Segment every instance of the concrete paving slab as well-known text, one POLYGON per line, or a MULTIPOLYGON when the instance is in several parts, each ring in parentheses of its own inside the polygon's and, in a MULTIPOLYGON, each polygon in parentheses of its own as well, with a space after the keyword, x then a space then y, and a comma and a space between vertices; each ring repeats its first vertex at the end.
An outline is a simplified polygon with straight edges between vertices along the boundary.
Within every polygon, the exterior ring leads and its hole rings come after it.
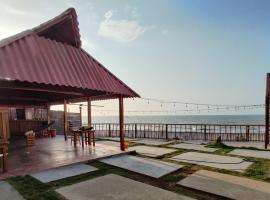
POLYGON ((213 152, 219 149, 214 148, 210 148, 203 146, 205 145, 196 144, 180 143, 179 144, 171 145, 167 146, 169 147, 183 149, 187 149, 201 151, 209 152, 213 152))
POLYGON ((198 190, 218 195, 233 199, 244 200, 252 200, 256 199, 265 200, 270 200, 270 183, 263 182, 241 177, 214 172, 205 170, 200 170, 182 180, 177 183, 179 185, 198 190))
POLYGON ((236 147, 249 147, 253 148, 264 149, 264 142, 222 142, 225 144, 229 146, 236 147))
POLYGON ((183 140, 182 143, 192 144, 196 144, 205 145, 209 143, 209 141, 199 140, 183 140))
MULTIPOLYGON (((120 142, 120 138, 118 137, 98 137, 98 139, 102 139, 107 140, 116 141, 120 142)), ((125 136, 125 140, 127 141, 131 141, 136 140, 138 139, 130 138, 126 138, 125 136)))
POLYGON ((3 200, 24 200, 24 199, 8 182, 4 181, 0 181, 0 199, 3 200))
POLYGON ((256 158, 269 159, 270 161, 270 151, 264 151, 256 150, 240 149, 236 149, 232 151, 227 154, 234 155, 236 155, 246 157, 252 157, 256 158))
POLYGON ((169 158, 172 160, 184 162, 201 165, 211 167, 236 171, 241 172, 243 172, 253 163, 245 161, 241 158, 227 156, 223 156, 211 154, 195 152, 188 152, 169 158))
POLYGON ((129 149, 130 151, 135 150, 137 153, 151 157, 156 157, 164 155, 176 151, 176 150, 166 148, 158 147, 141 146, 133 146, 135 147, 130 147, 129 149))
POLYGON ((120 142, 118 141, 114 141, 100 140, 101 141, 96 141, 96 144, 100 144, 112 146, 120 147, 120 142))
POLYGON ((92 172, 98 170, 97 168, 84 164, 73 164, 75 165, 70 165, 56 168, 43 171, 36 173, 30 175, 44 183, 46 183, 57 180, 82 174, 92 172))
POLYGON ((55 190, 68 199, 73 200, 134 200, 140 200, 144 199, 151 200, 163 200, 167 199, 174 200, 191 200, 191 198, 181 195, 159 188, 136 181, 117 175, 109 174, 104 176, 82 182, 55 190))
POLYGON ((176 142, 173 140, 171 141, 161 140, 145 139, 139 139, 137 140, 133 140, 132 142, 143 144, 148 145, 158 146, 161 145, 166 145, 171 144, 176 142))
POLYGON ((101 162, 129 170, 135 172, 149 176, 156 178, 159 178, 175 171, 183 167, 183 165, 179 165, 171 163, 156 160, 143 158, 138 157, 129 155, 124 155, 122 156, 115 157, 104 159, 102 159, 101 162))

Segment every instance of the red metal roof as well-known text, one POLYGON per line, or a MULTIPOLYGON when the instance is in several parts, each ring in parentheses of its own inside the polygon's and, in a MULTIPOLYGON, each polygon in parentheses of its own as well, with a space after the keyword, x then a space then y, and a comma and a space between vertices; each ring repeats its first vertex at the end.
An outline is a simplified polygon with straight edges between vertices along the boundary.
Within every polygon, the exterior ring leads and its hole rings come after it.
POLYGON ((1 41, 0 42, 0 80, 14 80, 24 82, 61 86, 65 86, 91 90, 102 91, 107 93, 113 97, 113 95, 120 94, 126 97, 139 97, 139 95, 131 89, 115 76, 96 60, 80 47, 81 44, 76 13, 74 9, 68 9, 64 13, 50 21, 43 24, 36 28, 16 35, 1 41))

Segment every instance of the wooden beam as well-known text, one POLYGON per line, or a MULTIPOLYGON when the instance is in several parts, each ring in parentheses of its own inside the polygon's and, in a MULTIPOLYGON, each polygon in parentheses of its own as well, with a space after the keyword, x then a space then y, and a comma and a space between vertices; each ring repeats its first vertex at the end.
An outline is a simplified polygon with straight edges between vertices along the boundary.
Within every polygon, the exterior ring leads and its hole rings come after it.
POLYGON ((88 127, 91 127, 92 125, 92 115, 91 102, 91 98, 89 97, 88 96, 87 101, 88 107, 87 105, 88 113, 88 127))
POLYGON ((14 86, 0 85, 0 89, 18 90, 31 91, 42 92, 55 93, 68 95, 79 96, 84 96, 84 94, 83 93, 73 92, 65 91, 61 90, 49 89, 33 87, 14 86))
POLYGON ((120 136, 120 149, 123 151, 125 151, 125 138, 124 134, 125 136, 124 129, 124 105, 123 96, 121 95, 119 95, 119 120, 120 136))
POLYGON ((68 100, 64 99, 64 117, 63 115, 64 123, 64 136, 66 142, 67 140, 67 130, 68 126, 67 121, 67 101, 68 100))

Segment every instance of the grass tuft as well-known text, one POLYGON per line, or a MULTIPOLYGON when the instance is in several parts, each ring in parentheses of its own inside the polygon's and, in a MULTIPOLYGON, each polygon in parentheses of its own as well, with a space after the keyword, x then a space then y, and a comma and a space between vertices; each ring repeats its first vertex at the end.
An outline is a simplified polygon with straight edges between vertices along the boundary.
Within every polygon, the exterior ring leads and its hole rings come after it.
POLYGON ((26 176, 20 176, 9 178, 8 181, 26 200, 64 200, 64 199, 61 195, 57 193, 53 190, 47 185, 28 175, 26 176))

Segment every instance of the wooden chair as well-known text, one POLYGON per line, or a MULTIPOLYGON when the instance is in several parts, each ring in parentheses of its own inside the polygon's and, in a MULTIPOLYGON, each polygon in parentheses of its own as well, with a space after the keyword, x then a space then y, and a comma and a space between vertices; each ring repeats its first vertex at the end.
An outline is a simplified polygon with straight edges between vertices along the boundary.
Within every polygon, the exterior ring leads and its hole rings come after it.
MULTIPOLYGON (((69 121, 68 127, 70 135, 69 136, 71 140, 71 144, 74 143, 75 139, 74 141, 74 136, 73 132, 76 131, 80 130, 79 129, 78 127, 74 127, 72 123, 70 122, 69 121)), ((80 135, 78 134, 76 134, 76 144, 78 142, 80 145, 81 143, 80 135)))

